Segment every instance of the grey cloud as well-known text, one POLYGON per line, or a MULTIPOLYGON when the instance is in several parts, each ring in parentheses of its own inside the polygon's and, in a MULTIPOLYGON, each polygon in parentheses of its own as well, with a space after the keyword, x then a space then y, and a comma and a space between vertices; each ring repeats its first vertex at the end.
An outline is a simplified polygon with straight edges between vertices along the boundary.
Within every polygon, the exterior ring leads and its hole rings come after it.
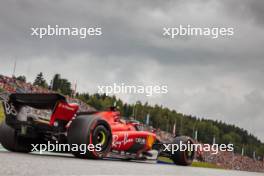
POLYGON ((173 1, 131 1, 127 2, 121 1, 71 1, 67 0, 55 1, 1 1, 0 6, 0 62, 0 73, 10 75, 15 58, 18 64, 17 74, 24 74, 32 81, 39 71, 43 71, 48 79, 58 72, 72 81, 77 81, 79 91, 96 92, 97 85, 108 84, 115 82, 124 82, 128 84, 167 84, 169 88, 169 94, 150 98, 144 96, 118 95, 128 102, 133 102, 138 99, 152 103, 156 103, 176 109, 181 112, 225 121, 236 124, 251 131, 264 141, 263 120, 264 111, 260 107, 264 105, 263 96, 264 81, 263 75, 264 71, 263 48, 264 39, 263 28, 263 12, 264 5, 262 1, 237 0, 221 1, 213 0, 185 1, 181 0, 173 1), (162 37, 162 27, 177 27, 180 24, 190 24, 196 26, 222 26, 235 28, 235 35, 230 38, 222 38, 214 40, 201 37, 185 37, 172 40, 162 37), (45 38, 41 40, 30 36, 30 27, 44 27, 48 24, 73 27, 80 27, 99 26, 103 28, 103 36, 90 38, 82 40, 68 37, 45 38), (250 117, 253 122, 250 127, 247 122, 250 117))

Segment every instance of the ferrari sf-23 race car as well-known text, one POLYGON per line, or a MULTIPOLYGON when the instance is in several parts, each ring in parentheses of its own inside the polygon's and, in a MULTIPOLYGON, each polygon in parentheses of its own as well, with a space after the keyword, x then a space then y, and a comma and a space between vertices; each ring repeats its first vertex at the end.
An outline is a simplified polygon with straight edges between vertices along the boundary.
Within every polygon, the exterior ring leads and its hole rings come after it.
MULTIPOLYGON (((114 106, 105 111, 95 111, 83 112, 79 111, 79 105, 74 103, 68 103, 65 97, 59 94, 38 94, 14 93, 2 98, 5 115, 5 119, 0 126, 0 142, 4 148, 10 151, 28 153, 32 151, 32 144, 43 144, 48 142, 71 145, 76 144, 95 145, 100 144, 101 150, 87 150, 84 154, 77 150, 70 152, 75 156, 79 158, 94 159, 100 159, 109 157, 130 160, 139 160, 156 159, 160 156, 169 157, 175 164, 182 165, 190 165, 194 157, 194 151, 183 151, 169 152, 164 150, 164 145, 166 142, 162 141, 152 132, 142 130, 139 123, 135 123, 135 121, 123 120, 114 106), (44 114, 48 114, 48 118, 44 118, 40 111, 44 110, 44 114)), ((193 139, 183 136, 173 138, 173 143, 177 144, 182 143, 193 143, 193 139)))

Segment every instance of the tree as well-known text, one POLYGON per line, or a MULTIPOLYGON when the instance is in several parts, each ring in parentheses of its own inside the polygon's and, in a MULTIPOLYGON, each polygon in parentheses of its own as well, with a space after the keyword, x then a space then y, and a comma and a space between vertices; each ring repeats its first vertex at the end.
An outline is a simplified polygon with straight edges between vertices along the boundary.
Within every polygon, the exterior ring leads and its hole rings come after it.
POLYGON ((23 75, 21 75, 15 78, 20 81, 25 83, 26 81, 26 77, 23 75))
POLYGON ((198 134, 198 139, 202 141, 203 142, 207 143, 212 144, 214 136, 217 140, 219 135, 219 131, 218 127, 217 127, 211 123, 206 121, 200 121, 202 122, 198 123, 197 128, 199 133, 198 134))
POLYGON ((60 86, 61 82, 61 78, 60 74, 55 74, 52 81, 51 85, 51 89, 55 91, 58 91, 60 89, 61 85, 60 86))
POLYGON ((61 92, 62 94, 69 95, 69 97, 72 93, 71 84, 67 79, 61 78, 61 75, 59 74, 55 74, 52 81, 51 85, 51 89, 55 91, 61 92))
POLYGON ((48 84, 47 84, 46 80, 45 80, 42 72, 40 72, 36 77, 34 82, 33 85, 35 86, 39 86, 44 88, 48 88, 48 84))
POLYGON ((262 144, 262 145, 258 147, 257 151, 257 155, 262 156, 260 157, 264 157, 264 144, 262 144))
POLYGON ((66 95, 70 95, 69 96, 72 94, 71 83, 66 79, 61 79, 60 81, 60 85, 59 89, 61 92, 62 93, 66 95))

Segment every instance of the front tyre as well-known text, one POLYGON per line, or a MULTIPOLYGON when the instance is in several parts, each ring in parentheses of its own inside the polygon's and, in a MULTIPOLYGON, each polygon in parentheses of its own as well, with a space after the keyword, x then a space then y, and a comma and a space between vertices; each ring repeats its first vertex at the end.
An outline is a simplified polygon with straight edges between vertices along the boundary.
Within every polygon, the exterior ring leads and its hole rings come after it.
MULTIPOLYGON (((171 154, 170 158, 172 159, 175 164, 180 165, 187 166, 192 164, 194 157, 195 151, 192 150, 187 148, 186 150, 182 151, 179 150, 177 151, 173 154, 171 154)), ((173 143, 178 145, 179 146, 181 145, 179 144, 187 145, 192 144, 190 145, 194 144, 194 142, 190 137, 184 136, 180 136, 175 138, 173 143)))
POLYGON ((72 151, 73 155, 74 155, 79 158, 95 159, 99 159, 104 157, 108 154, 111 149, 112 141, 112 135, 110 127, 106 121, 98 117, 91 115, 81 115, 74 119, 71 125, 68 130, 68 142, 72 147, 75 146, 79 147, 83 145, 87 148, 80 150, 80 148, 76 151, 72 151), (94 148, 92 151, 88 146, 91 146, 91 143, 94 148))

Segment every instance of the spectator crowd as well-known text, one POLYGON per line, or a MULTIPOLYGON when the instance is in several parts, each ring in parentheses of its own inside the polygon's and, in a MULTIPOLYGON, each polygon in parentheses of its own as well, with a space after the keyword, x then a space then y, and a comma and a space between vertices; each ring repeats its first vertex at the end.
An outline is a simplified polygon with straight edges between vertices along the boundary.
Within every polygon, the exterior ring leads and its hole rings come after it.
MULTIPOLYGON (((16 93, 14 92, 21 93, 55 93, 54 91, 38 86, 34 86, 30 83, 28 83, 18 80, 15 78, 0 75, 0 89, 4 90, 5 92, 12 93, 16 93)), ((78 99, 73 98, 69 96, 64 96, 66 97, 68 102, 73 103, 77 103, 79 106, 79 111, 90 111, 95 110, 94 108, 90 106, 78 99)))
POLYGON ((203 161, 206 162, 215 164, 221 168, 236 170, 246 171, 259 172, 264 172, 264 161, 251 158, 247 156, 243 156, 239 154, 237 154, 233 152, 224 151, 220 151, 216 154, 212 154, 212 152, 204 152, 203 155, 203 161))

